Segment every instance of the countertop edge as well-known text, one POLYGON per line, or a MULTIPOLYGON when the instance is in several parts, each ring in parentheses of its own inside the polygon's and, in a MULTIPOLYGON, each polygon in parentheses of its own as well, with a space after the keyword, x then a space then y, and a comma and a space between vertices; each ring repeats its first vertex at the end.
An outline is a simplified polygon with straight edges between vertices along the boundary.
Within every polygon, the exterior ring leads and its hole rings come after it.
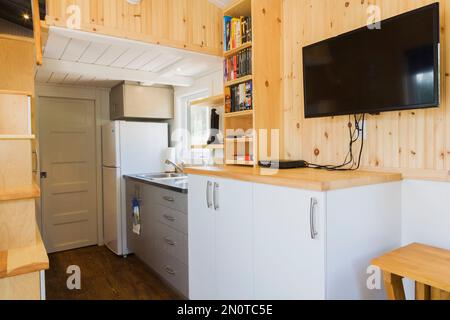
POLYGON ((256 174, 251 170, 255 170, 252 168, 248 168, 249 172, 234 172, 230 169, 213 168, 209 167, 189 167, 184 169, 186 174, 198 175, 218 177, 235 180, 265 184, 277 186, 301 189, 322 192, 332 191, 357 187, 387 183, 402 181, 403 177, 401 173, 383 172, 367 172, 367 176, 360 176, 347 179, 340 179, 325 181, 304 180, 292 177, 256 174))
POLYGON ((182 194, 188 194, 188 189, 184 189, 172 186, 169 185, 156 182, 154 182, 139 178, 132 175, 124 175, 124 176, 125 179, 129 179, 145 184, 164 189, 168 190, 182 194))

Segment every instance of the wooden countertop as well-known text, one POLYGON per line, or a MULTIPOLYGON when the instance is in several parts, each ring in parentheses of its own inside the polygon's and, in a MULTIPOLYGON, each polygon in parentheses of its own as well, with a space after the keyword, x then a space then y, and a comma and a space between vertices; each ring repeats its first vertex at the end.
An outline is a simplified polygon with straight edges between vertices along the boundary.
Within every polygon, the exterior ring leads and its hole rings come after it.
POLYGON ((402 181, 402 175, 398 173, 389 173, 360 171, 342 172, 307 169, 274 170, 270 169, 248 167, 228 166, 219 166, 215 167, 189 167, 184 170, 188 174, 212 176, 237 180, 295 188, 317 191, 328 191, 368 185, 399 181, 402 181))
POLYGON ((0 279, 41 271, 49 268, 49 261, 39 230, 36 230, 36 244, 28 247, 11 249, 10 250, 0 251, 0 279))

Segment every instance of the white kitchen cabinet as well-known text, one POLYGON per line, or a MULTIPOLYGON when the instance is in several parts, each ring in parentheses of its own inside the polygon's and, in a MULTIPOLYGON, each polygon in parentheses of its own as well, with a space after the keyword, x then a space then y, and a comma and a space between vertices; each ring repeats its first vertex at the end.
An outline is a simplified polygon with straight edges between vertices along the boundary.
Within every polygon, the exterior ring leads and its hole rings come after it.
POLYGON ((189 257, 190 299, 380 299, 385 298, 383 289, 371 290, 367 287, 368 268, 372 259, 401 245, 401 184, 397 182, 319 192, 203 176, 189 175, 189 257), (219 185, 218 199, 219 209, 214 210, 214 183, 219 185))
POLYGON ((253 284, 252 233, 253 211, 251 198, 252 194, 252 184, 230 180, 196 176, 189 176, 189 274, 190 299, 253 299, 253 284), (238 199, 245 199, 243 202, 238 199))
POLYGON ((325 299, 325 226, 326 198, 324 193, 278 187, 267 185, 255 184, 253 198, 255 219, 254 220, 254 260, 255 299, 325 299))

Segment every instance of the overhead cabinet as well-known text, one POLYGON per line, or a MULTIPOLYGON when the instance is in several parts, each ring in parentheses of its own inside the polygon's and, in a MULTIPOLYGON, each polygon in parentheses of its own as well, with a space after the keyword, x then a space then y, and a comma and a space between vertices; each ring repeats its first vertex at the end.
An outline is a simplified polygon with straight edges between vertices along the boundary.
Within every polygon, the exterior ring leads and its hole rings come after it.
POLYGON ((197 175, 189 175, 189 263, 190 299, 375 299, 384 297, 383 290, 370 290, 366 284, 369 276, 368 271, 371 259, 400 245, 401 224, 400 219, 400 182, 389 183, 338 190, 320 192, 197 175))
POLYGON ((112 88, 110 96, 110 104, 111 120, 142 119, 172 119, 174 116, 174 92, 172 88, 147 87, 131 84, 122 84, 112 88))

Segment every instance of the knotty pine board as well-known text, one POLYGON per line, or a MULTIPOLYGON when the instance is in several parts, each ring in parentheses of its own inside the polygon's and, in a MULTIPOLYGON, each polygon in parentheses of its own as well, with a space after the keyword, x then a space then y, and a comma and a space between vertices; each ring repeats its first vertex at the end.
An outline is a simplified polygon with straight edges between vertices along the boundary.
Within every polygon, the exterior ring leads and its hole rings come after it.
MULTIPOLYGON (((367 8, 371 3, 381 7, 382 20, 435 2, 431 0, 284 0, 283 26, 284 64, 283 70, 284 110, 284 139, 285 157, 293 159, 302 159, 312 162, 324 164, 339 164, 343 162, 348 149, 348 116, 317 119, 304 119, 302 64, 302 47, 358 28, 366 25, 367 17, 367 8)), ((407 177, 449 181, 450 159, 450 110, 448 106, 450 97, 447 93, 450 89, 448 79, 450 72, 447 62, 450 56, 447 44, 450 34, 445 31, 446 17, 450 15, 450 1, 441 0, 441 23, 442 27, 441 38, 441 105, 439 109, 416 110, 384 113, 378 116, 367 116, 367 134, 363 158, 363 165, 365 169, 381 171, 400 171, 407 177)))

